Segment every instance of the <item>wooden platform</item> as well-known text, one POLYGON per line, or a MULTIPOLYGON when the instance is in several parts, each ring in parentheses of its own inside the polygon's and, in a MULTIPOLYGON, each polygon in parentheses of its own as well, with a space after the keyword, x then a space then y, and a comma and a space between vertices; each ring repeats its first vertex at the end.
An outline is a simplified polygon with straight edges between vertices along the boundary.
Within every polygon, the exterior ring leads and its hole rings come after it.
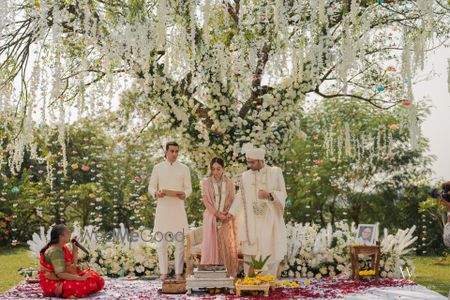
POLYGON ((198 289, 221 288, 225 288, 229 289, 230 293, 234 293, 234 278, 230 277, 222 278, 197 278, 193 276, 191 276, 186 279, 186 284, 187 294, 191 294, 193 289, 198 289))

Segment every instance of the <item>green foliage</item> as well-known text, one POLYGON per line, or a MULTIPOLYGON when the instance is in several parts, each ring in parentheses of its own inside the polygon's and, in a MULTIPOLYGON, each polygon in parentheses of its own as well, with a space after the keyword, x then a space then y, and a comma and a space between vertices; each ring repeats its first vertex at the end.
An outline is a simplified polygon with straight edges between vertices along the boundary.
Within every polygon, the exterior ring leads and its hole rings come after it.
MULTIPOLYGON (((408 120, 409 112, 408 107, 401 107, 388 111, 379 111, 357 102, 347 103, 337 100, 323 101, 303 115, 301 130, 308 133, 305 140, 296 139, 292 141, 284 166, 289 202, 285 218, 298 222, 314 222, 323 225, 340 220, 347 220, 357 223, 380 223, 380 228, 394 229, 418 225, 420 218, 419 205, 426 197, 431 158, 426 155, 427 141, 421 138, 417 148, 413 149, 409 146, 410 140, 408 120), (349 128, 351 146, 347 148, 345 135, 346 127, 349 128)), ((419 124, 427 114, 427 107, 420 104, 418 108, 419 124)))
POLYGON ((261 254, 259 258, 251 257, 251 261, 244 261, 244 263, 248 265, 254 269, 255 270, 261 270, 270 257, 270 255, 269 255, 264 258, 263 258, 261 254))

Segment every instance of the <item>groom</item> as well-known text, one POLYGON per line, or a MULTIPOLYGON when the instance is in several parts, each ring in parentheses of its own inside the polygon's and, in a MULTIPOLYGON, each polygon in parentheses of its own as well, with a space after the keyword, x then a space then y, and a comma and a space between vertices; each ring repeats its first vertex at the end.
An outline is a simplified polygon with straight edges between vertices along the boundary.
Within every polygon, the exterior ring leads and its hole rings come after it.
MULTIPOLYGON (((264 258, 271 255, 263 270, 263 275, 272 275, 277 277, 279 264, 287 252, 287 247, 286 228, 283 216, 285 203, 287 196, 283 175, 280 168, 268 166, 264 163, 265 150, 260 148, 255 148, 250 144, 245 144, 242 150, 246 154, 247 164, 249 169, 242 174, 239 191, 229 213, 237 217, 237 238, 241 245, 241 250, 244 255, 244 261, 251 261, 252 256, 258 258, 260 255, 264 258)), ((244 265, 245 273, 248 274, 248 266, 244 265)))
POLYGON ((157 242, 157 249, 160 271, 160 279, 164 280, 168 279, 168 242, 175 241, 175 271, 177 280, 182 280, 184 257, 184 233, 188 233, 188 224, 184 201, 192 192, 190 172, 188 167, 176 161, 179 153, 179 145, 175 142, 168 142, 165 148, 165 156, 166 160, 154 166, 151 176, 148 190, 150 195, 154 197, 157 201, 154 225, 154 235, 157 242), (180 192, 175 196, 170 196, 165 194, 164 190, 170 190, 180 192))

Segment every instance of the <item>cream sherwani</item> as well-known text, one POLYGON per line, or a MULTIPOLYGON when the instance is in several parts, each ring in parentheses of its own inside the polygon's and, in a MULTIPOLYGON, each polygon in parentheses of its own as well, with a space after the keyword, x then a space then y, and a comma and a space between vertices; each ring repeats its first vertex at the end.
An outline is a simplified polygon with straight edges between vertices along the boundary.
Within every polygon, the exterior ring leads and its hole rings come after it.
MULTIPOLYGON (((155 238, 158 238, 158 233, 162 233, 164 237, 157 245, 157 249, 161 274, 168 274, 168 261, 167 252, 168 244, 172 239, 166 237, 166 233, 171 233, 175 236, 177 232, 183 232, 185 235, 188 231, 188 224, 184 201, 176 197, 171 197, 167 196, 162 198, 156 199, 157 203, 154 224, 154 230, 155 238)), ((186 199, 192 193, 191 178, 189 168, 184 164, 177 162, 171 163, 164 161, 154 166, 151 176, 148 190, 150 195, 154 197, 156 192, 164 189, 182 191, 186 194, 186 199)), ((175 253, 175 270, 176 274, 183 274, 184 250, 184 241, 179 238, 176 241, 174 238, 176 248, 175 253)))
POLYGON ((250 256, 270 256, 265 268, 264 273, 276 276, 279 263, 283 259, 287 252, 287 245, 286 228, 283 215, 287 194, 281 168, 266 166, 258 171, 249 170, 243 173, 240 185, 240 189, 232 206, 229 212, 237 217, 237 238, 241 245, 241 250, 244 255, 244 260, 250 260, 250 256), (258 199, 258 190, 264 190, 270 193, 274 197, 274 201, 258 199))

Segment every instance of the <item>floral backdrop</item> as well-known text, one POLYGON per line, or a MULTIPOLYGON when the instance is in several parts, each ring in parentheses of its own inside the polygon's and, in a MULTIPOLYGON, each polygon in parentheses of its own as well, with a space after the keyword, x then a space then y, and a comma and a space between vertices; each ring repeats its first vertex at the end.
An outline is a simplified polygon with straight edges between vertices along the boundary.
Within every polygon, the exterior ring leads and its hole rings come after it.
MULTIPOLYGON (((282 277, 297 278, 303 277, 314 278, 347 276, 351 275, 349 252, 349 246, 353 244, 356 237, 356 227, 342 222, 338 222, 323 229, 314 224, 305 224, 291 223, 287 224, 288 234, 288 254, 282 264, 282 277)), ((79 251, 81 265, 95 270, 102 274, 110 277, 137 276, 152 276, 158 273, 158 262, 155 242, 150 242, 145 236, 143 227, 137 230, 134 240, 116 239, 99 232, 92 226, 85 227, 75 226, 71 236, 82 236, 81 243, 91 252, 88 258, 83 251, 79 251)), ((409 268, 409 272, 414 273, 414 267, 406 257, 417 238, 413 236, 415 227, 404 230, 399 230, 394 234, 389 234, 385 229, 381 242, 382 257, 380 263, 380 276, 384 278, 402 278, 401 269, 409 268)), ((30 254, 37 258, 40 250, 49 239, 50 231, 45 232, 43 226, 38 233, 34 233, 32 240, 28 241, 30 248, 30 254)), ((115 231, 116 236, 127 237, 127 231, 122 223, 120 228, 115 231)), ((173 270, 174 258, 174 248, 169 246, 169 265, 173 270)))

